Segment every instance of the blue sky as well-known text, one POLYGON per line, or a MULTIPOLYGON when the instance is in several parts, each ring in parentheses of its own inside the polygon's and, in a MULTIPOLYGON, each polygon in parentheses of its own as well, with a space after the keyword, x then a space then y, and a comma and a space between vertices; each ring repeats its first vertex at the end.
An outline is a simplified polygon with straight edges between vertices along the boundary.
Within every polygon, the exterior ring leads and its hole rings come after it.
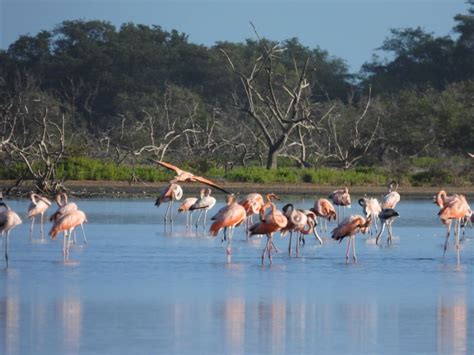
POLYGON ((208 45, 224 40, 239 41, 255 37, 249 22, 254 22, 260 35, 276 40, 298 37, 303 44, 312 48, 319 47, 346 61, 351 71, 356 72, 364 62, 369 61, 376 48, 380 46, 389 33, 390 28, 422 27, 426 32, 433 32, 438 36, 449 35, 454 25, 453 17, 460 13, 466 13, 468 7, 464 0, 279 0, 176 0, 172 1, 158 0, 14 0, 0 0, 0 48, 5 49, 22 34, 35 34, 42 29, 51 30, 63 20, 78 19, 95 19, 106 20, 117 26, 125 22, 141 23, 148 25, 158 25, 167 30, 175 29, 188 34, 191 42, 208 45))

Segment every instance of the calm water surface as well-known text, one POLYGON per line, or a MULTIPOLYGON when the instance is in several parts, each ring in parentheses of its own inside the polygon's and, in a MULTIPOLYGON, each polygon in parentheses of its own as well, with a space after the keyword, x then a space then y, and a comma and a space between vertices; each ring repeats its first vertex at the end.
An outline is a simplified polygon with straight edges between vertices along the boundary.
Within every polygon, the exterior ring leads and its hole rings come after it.
MULTIPOLYGON (((209 238, 200 229, 197 234, 185 231, 184 216, 177 216, 173 232, 165 231, 162 220, 165 208, 156 209, 151 200, 81 200, 77 203, 88 215, 89 222, 85 228, 90 243, 82 247, 82 237, 78 232, 78 246, 73 246, 69 264, 62 263, 61 239, 42 244, 28 242, 29 220, 12 232, 10 247, 10 269, 0 271, 0 354, 81 354, 260 353, 417 353, 474 354, 474 241, 474 229, 467 229, 461 252, 462 265, 457 266, 453 247, 443 259, 442 250, 445 230, 436 218, 436 207, 429 201, 402 201, 399 205, 400 218, 393 224, 396 243, 391 247, 378 247, 365 241, 366 237, 357 236, 358 264, 344 263, 345 243, 339 244, 326 239, 322 248, 310 237, 298 258, 289 258, 286 252, 288 240, 275 237, 280 252, 274 256, 274 264, 262 266, 259 259, 266 239, 255 238, 246 243, 242 227, 235 232, 233 262, 229 265, 219 238, 209 238)), ((10 201, 10 206, 24 217, 28 201, 10 201)), ((293 197, 299 207, 311 207, 312 201, 293 197)), ((360 206, 352 206, 351 213, 360 213, 360 206)), ((214 211, 224 204, 221 199, 214 211)))

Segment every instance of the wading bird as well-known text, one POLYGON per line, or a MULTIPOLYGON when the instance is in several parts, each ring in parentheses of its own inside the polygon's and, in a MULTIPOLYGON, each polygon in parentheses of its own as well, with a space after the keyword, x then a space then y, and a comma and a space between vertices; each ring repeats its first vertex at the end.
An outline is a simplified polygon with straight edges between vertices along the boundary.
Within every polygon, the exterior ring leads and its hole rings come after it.
POLYGON ((307 210, 300 210, 294 208, 293 204, 290 203, 285 205, 282 209, 283 213, 287 219, 287 226, 281 229, 281 235, 285 236, 286 233, 290 232, 288 252, 291 257, 292 245, 292 238, 293 232, 296 232, 296 256, 299 257, 299 247, 300 243, 305 244, 305 240, 304 236, 309 234, 313 231, 317 241, 318 239, 321 245, 322 241, 315 229, 316 221, 316 216, 313 211, 307 210))
POLYGON ((169 202, 165 214, 164 219, 166 225, 168 221, 173 222, 172 209, 173 202, 181 199, 183 195, 183 191, 180 185, 174 183, 170 183, 162 188, 158 197, 155 202, 155 206, 159 207, 163 203, 169 202))
POLYGON ((74 211, 78 209, 77 205, 73 202, 68 202, 68 198, 67 194, 63 192, 64 193, 60 193, 56 194, 55 198, 58 208, 55 212, 49 219, 52 222, 59 218, 63 215, 70 212, 74 211))
POLYGON ((205 229, 208 210, 210 210, 216 204, 216 200, 214 197, 210 196, 211 194, 211 189, 209 188, 203 188, 202 190, 201 188, 200 198, 189 208, 191 212, 192 211, 199 210, 200 212, 198 217, 196 221, 196 229, 198 228, 198 224, 203 213, 204 210, 204 212, 203 229, 204 227, 205 229))
POLYGON ((4 245, 5 253, 6 268, 8 268, 9 263, 8 262, 8 251, 9 237, 10 231, 23 222, 21 219, 16 212, 15 212, 4 202, 0 202, 0 207, 4 207, 4 210, 0 212, 0 233, 2 237, 2 241, 4 245))
POLYGON ((394 209, 400 200, 400 196, 398 192, 397 191, 398 187, 398 183, 395 181, 391 181, 389 185, 389 190, 387 194, 382 198, 382 202, 381 205, 382 209, 394 209))
POLYGON ((186 227, 187 229, 191 227, 192 221, 192 215, 194 211, 190 211, 189 208, 199 199, 194 197, 190 197, 185 199, 184 200, 180 205, 178 208, 178 213, 182 213, 186 212, 186 227))
MULTIPOLYGON (((265 203, 261 194, 255 193, 249 193, 244 199, 239 202, 244 208, 247 214, 246 223, 246 238, 247 241, 250 235, 249 228, 253 223, 253 215, 259 215, 265 203)), ((274 200, 279 200, 279 198, 275 193, 270 193, 266 195, 266 202, 271 202, 274 200)))
POLYGON ((450 230, 451 220, 455 219, 455 229, 454 233, 455 237, 455 246, 457 254, 457 259, 458 265, 460 262, 460 248, 459 241, 460 227, 461 221, 465 216, 473 214, 469 206, 464 196, 465 195, 458 195, 454 200, 447 204, 440 210, 438 214, 443 224, 448 225, 446 239, 444 247, 444 255, 446 252, 450 234, 450 230))
POLYGON ((74 210, 76 211, 71 211, 61 216, 55 220, 49 234, 54 241, 58 233, 63 232, 63 255, 66 261, 69 256, 69 250, 70 238, 73 231, 77 226, 81 226, 83 234, 85 240, 85 235, 83 225, 87 220, 86 216, 84 212, 79 210, 74 210))
POLYGON ((339 223, 340 210, 340 206, 344 207, 343 208, 352 206, 351 205, 351 197, 349 193, 348 187, 344 187, 342 188, 334 191, 330 194, 328 198, 332 200, 335 205, 338 206, 338 207, 337 219, 339 223))
POLYGON ((390 209, 386 208, 388 209, 383 209, 378 215, 379 220, 380 218, 381 224, 381 228, 376 238, 376 244, 378 245, 383 232, 386 224, 387 227, 387 234, 388 232, 387 240, 387 244, 391 246, 393 234, 392 225, 392 224, 397 217, 399 216, 398 212, 393 209, 390 209))
POLYGON ((367 219, 360 215, 351 215, 343 220, 337 227, 333 229, 332 234, 332 239, 337 240, 340 242, 346 237, 349 237, 345 257, 348 262, 350 248, 352 243, 353 261, 356 262, 357 260, 355 246, 355 235, 359 232, 366 234, 372 217, 370 215, 367 219))
POLYGON ((40 215, 40 226, 41 240, 44 240, 44 214, 47 209, 51 206, 51 202, 46 198, 35 193, 31 193, 30 196, 31 202, 28 208, 27 217, 32 220, 30 228, 30 240, 34 239, 33 238, 33 230, 36 216, 40 215))
POLYGON ((201 176, 197 176, 189 172, 183 170, 171 164, 161 161, 152 160, 156 163, 170 170, 172 170, 177 174, 169 183, 186 182, 199 182, 208 185, 217 189, 227 194, 231 193, 224 189, 222 187, 210 180, 201 176))
POLYGON ((313 208, 310 208, 311 211, 315 213, 316 216, 321 218, 323 222, 321 224, 321 232, 327 232, 327 222, 332 220, 336 220, 337 214, 335 209, 331 202, 328 199, 322 198, 315 201, 313 208), (324 228, 322 227, 324 223, 324 228))
POLYGON ((273 233, 282 229, 286 227, 288 223, 286 216, 280 211, 276 208, 275 204, 271 202, 267 202, 263 207, 260 213, 260 217, 261 221, 255 224, 250 227, 250 235, 261 234, 265 234, 267 237, 267 242, 264 249, 261 257, 262 259, 262 264, 264 264, 265 254, 267 254, 270 264, 272 264, 272 257, 271 253, 275 246, 273 242, 273 233), (271 208, 270 214, 265 215, 265 211, 267 208, 271 208))
POLYGON ((211 226, 209 232, 211 236, 216 236, 222 228, 224 231, 224 235, 221 241, 227 240, 227 244, 226 251, 228 258, 229 263, 231 259, 232 249, 232 240, 235 227, 243 223, 247 216, 244 207, 237 203, 234 195, 231 194, 226 196, 226 206, 220 209, 216 215, 210 219, 214 221, 211 226))
POLYGON ((370 234, 372 237, 373 231, 372 225, 376 226, 375 227, 375 232, 378 233, 378 228, 377 221, 379 217, 378 217, 382 209, 379 202, 376 198, 370 198, 365 196, 357 201, 362 208, 364 214, 366 218, 370 215, 372 216, 371 222, 369 228, 370 234))

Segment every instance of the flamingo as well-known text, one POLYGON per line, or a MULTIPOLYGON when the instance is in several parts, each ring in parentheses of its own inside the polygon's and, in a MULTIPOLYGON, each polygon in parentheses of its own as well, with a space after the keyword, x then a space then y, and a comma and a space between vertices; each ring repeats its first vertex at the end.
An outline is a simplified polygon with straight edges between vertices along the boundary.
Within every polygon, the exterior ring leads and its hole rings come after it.
POLYGON ((80 210, 75 210, 67 213, 57 218, 54 222, 49 234, 54 241, 58 233, 63 232, 63 255, 66 261, 69 256, 69 242, 72 231, 78 226, 80 225, 82 229, 85 239, 85 235, 83 225, 87 220, 86 216, 84 212, 80 210))
POLYGON ((183 170, 169 163, 168 163, 162 161, 152 160, 156 163, 170 170, 172 170, 177 174, 169 183, 186 182, 199 182, 215 188, 227 194, 231 194, 228 191, 219 186, 219 185, 208 179, 200 176, 197 176, 189 172, 183 170))
POLYGON ((174 183, 170 183, 162 188, 158 197, 155 202, 155 206, 159 207, 162 203, 169 202, 165 213, 164 220, 166 225, 169 219, 171 223, 173 222, 172 211, 172 207, 174 200, 179 201, 183 195, 183 191, 180 185, 174 183))
POLYGON ((231 194, 226 196, 226 206, 220 209, 216 215, 210 219, 214 221, 211 226, 209 232, 212 237, 216 236, 223 227, 224 231, 224 236, 221 241, 227 240, 227 246, 226 251, 228 258, 229 263, 231 259, 232 249, 232 240, 235 227, 243 223, 247 216, 244 207, 237 203, 235 196, 231 194), (227 234, 227 230, 229 230, 228 236, 227 234))
POLYGON ((474 158, 474 154, 472 153, 468 153, 468 155, 472 158, 474 158))
MULTIPOLYGON (((78 210, 78 207, 76 203, 72 202, 68 202, 68 198, 67 194, 63 192, 64 193, 57 194, 55 198, 56 204, 57 202, 58 207, 57 211, 50 217, 50 221, 53 222, 57 219, 66 214, 70 212, 72 212, 78 210)), ((83 229, 82 228, 84 244, 87 244, 87 239, 83 229)), ((76 235, 74 231, 73 238, 73 243, 76 244, 76 235)))
POLYGON ((397 191, 398 187, 398 183, 395 181, 391 181, 389 185, 389 190, 387 194, 383 197, 381 205, 382 209, 394 209, 400 200, 400 196, 398 192, 397 191))
MULTIPOLYGON (((336 220, 337 216, 335 208, 329 200, 324 198, 322 198, 315 201, 314 206, 314 207, 309 209, 316 214, 316 216, 321 218, 325 223, 324 233, 325 232, 327 232, 327 221, 336 220)), ((323 223, 321 223, 322 227, 323 223)), ((323 229, 320 230, 323 231, 323 229)))
MULTIPOLYGON (((433 203, 435 204, 441 209, 448 205, 460 197, 456 194, 452 195, 448 195, 445 190, 440 190, 433 198, 433 203)), ((452 220, 448 219, 441 222, 445 225, 446 225, 447 231, 447 239, 449 239, 449 236, 451 228, 452 220)), ((444 253, 446 252, 447 244, 447 240, 446 243, 444 253)), ((462 229, 465 225, 465 223, 462 223, 461 225, 462 229)))
MULTIPOLYGON (((239 202, 245 209, 247 214, 246 225, 246 239, 248 240, 250 235, 249 228, 252 223, 253 225, 253 215, 259 214, 263 207, 265 203, 261 194, 255 193, 249 193, 244 199, 239 202)), ((266 195, 266 202, 271 202, 274 200, 281 200, 275 193, 270 193, 266 195)))
POLYGON ((250 227, 250 235, 261 234, 265 234, 267 237, 267 242, 262 254, 262 264, 264 264, 265 254, 267 253, 270 265, 272 263, 272 258, 271 253, 273 248, 275 247, 273 241, 273 233, 287 227, 288 221, 286 217, 281 211, 277 210, 275 204, 272 202, 267 202, 260 211, 260 215, 261 221, 255 224, 250 227), (265 210, 268 208, 272 209, 269 215, 265 216, 265 210))
POLYGON ((440 210, 438 214, 443 224, 448 225, 447 235, 444 247, 444 255, 446 252, 450 234, 450 230, 451 220, 455 219, 455 244, 457 255, 457 259, 458 265, 460 262, 460 254, 459 239, 461 219, 468 215, 472 215, 472 211, 469 206, 464 196, 465 195, 458 195, 455 199, 446 205, 440 210))
POLYGON ((190 227, 192 223, 192 215, 194 211, 189 210, 191 206, 197 202, 198 198, 192 197, 184 199, 184 200, 180 205, 178 208, 178 212, 181 213, 186 212, 186 228, 190 228, 190 227))
POLYGON ((372 219, 369 227, 371 237, 373 233, 372 228, 372 224, 373 226, 374 224, 376 233, 378 233, 377 219, 382 210, 382 209, 379 202, 376 198, 370 198, 365 196, 357 201, 362 208, 364 214, 366 218, 370 215, 372 215, 372 219))
POLYGON ((5 246, 5 255, 6 267, 8 270, 8 249, 9 237, 10 231, 23 222, 21 219, 16 212, 15 212, 4 202, 0 200, 0 207, 4 207, 4 210, 0 212, 0 233, 5 246))
POLYGON ((36 216, 40 215, 40 222, 41 240, 44 240, 44 214, 49 207, 51 206, 51 202, 46 198, 35 193, 31 193, 30 196, 31 202, 29 206, 28 211, 27 217, 32 219, 30 230, 30 240, 34 239, 33 238, 33 230, 36 216))
POLYGON ((200 210, 200 213, 196 222, 196 229, 198 228, 198 224, 202 215, 202 214, 204 210, 204 216, 203 227, 204 229, 206 225, 206 221, 208 210, 210 210, 216 204, 216 200, 214 197, 210 196, 211 194, 211 189, 209 188, 202 188, 201 191, 200 197, 189 209, 190 211, 199 210, 200 210))
POLYGON ((321 239, 315 230, 314 227, 316 223, 316 215, 312 211, 295 209, 294 208, 293 204, 290 203, 285 205, 282 209, 283 213, 288 221, 287 226, 281 229, 281 235, 284 236, 288 231, 290 234, 288 252, 291 257, 292 243, 292 236, 293 232, 297 232, 296 253, 297 258, 299 254, 299 246, 300 240, 304 245, 305 241, 304 236, 314 231, 316 237, 322 245, 322 241, 321 239))
POLYGON ((349 251, 352 243, 353 257, 353 261, 356 262, 357 260, 356 256, 355 243, 354 237, 358 232, 367 233, 370 222, 372 216, 369 216, 366 220, 366 218, 360 215, 351 215, 343 220, 337 227, 332 230, 332 239, 338 240, 340 243, 345 237, 349 237, 345 257, 347 262, 349 258, 349 251))
MULTIPOLYGON (((351 197, 349 193, 348 187, 344 187, 334 191, 330 194, 328 198, 332 200, 335 205, 338 206, 338 212, 339 212, 339 205, 345 208, 346 206, 350 207, 351 205, 351 197)), ((337 218, 339 222, 339 213, 337 214, 337 218)))
POLYGON ((392 224, 394 221, 399 215, 399 213, 393 209, 392 209, 386 208, 388 209, 383 209, 378 215, 378 217, 382 223, 380 231, 377 236, 376 241, 377 246, 378 244, 385 227, 385 225, 387 225, 387 229, 388 235, 387 239, 387 243, 389 246, 392 242, 393 231, 392 230, 392 224))

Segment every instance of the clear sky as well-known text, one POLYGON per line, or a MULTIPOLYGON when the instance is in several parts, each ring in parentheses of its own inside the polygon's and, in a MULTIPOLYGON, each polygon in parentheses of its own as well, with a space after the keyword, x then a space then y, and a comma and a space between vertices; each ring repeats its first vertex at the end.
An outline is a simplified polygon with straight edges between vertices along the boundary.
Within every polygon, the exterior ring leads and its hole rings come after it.
POLYGON ((438 36, 450 35, 455 23, 453 17, 460 13, 467 13, 468 5, 463 0, 248 0, 50 0, 0 0, 0 48, 5 49, 22 34, 34 35, 42 29, 51 30, 64 20, 79 19, 95 19, 106 20, 117 26, 125 22, 129 22, 160 26, 165 30, 176 29, 189 35, 189 40, 194 43, 212 45, 217 41, 240 41, 255 37, 249 22, 254 23, 260 35, 275 40, 282 40, 297 36, 304 45, 314 48, 318 46, 333 55, 345 60, 349 66, 351 71, 356 72, 364 62, 369 61, 375 50, 389 34, 389 29, 393 28, 422 27, 425 31, 434 33, 438 36))

